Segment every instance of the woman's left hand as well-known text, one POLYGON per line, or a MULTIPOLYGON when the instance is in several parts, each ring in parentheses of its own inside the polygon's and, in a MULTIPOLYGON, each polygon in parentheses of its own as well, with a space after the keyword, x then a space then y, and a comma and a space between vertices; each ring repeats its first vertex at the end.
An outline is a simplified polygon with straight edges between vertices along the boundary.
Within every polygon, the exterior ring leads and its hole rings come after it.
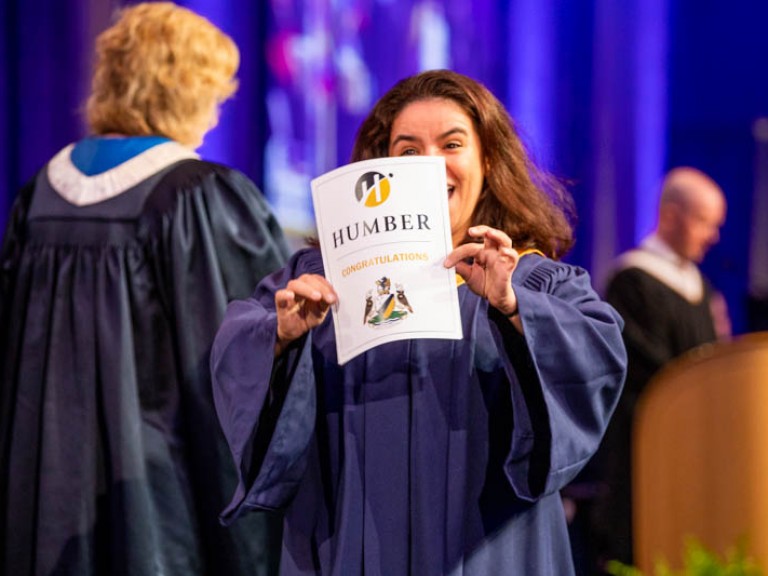
POLYGON ((489 304, 508 316, 517 310, 517 298, 511 284, 511 277, 519 259, 519 253, 513 248, 511 239, 503 232, 484 225, 470 227, 468 233, 472 238, 482 239, 482 243, 471 242, 461 245, 450 253, 444 263, 445 268, 456 267, 456 272, 462 277, 473 292, 488 300, 489 304))

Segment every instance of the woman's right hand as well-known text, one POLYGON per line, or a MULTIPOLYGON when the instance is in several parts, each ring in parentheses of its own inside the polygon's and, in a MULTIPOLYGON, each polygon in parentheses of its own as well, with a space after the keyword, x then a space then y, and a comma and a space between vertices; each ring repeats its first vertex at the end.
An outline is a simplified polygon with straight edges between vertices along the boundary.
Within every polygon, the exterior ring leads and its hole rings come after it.
POLYGON ((277 340, 275 346, 275 356, 279 356, 285 348, 289 344, 323 322, 331 305, 337 301, 337 296, 331 284, 323 276, 314 274, 304 274, 299 277, 288 282, 285 289, 278 290, 275 294, 275 300, 277 316, 277 340))

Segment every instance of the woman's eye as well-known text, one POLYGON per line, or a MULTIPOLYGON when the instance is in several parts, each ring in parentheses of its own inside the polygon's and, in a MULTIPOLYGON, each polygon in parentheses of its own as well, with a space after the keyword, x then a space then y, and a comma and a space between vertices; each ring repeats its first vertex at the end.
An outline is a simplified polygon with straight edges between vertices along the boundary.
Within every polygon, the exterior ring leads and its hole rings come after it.
POLYGON ((413 148, 409 148, 402 150, 400 154, 401 156, 412 155, 417 155, 417 151, 413 148))
POLYGON ((446 148, 449 149, 456 149, 461 147, 460 143, 456 142, 451 142, 447 144, 446 143, 446 148))

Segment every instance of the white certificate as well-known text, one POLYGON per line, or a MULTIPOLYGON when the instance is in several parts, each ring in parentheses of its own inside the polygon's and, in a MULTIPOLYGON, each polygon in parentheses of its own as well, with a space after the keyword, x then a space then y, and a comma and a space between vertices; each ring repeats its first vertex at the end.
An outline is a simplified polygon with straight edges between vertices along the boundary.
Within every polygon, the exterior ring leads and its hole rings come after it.
POLYGON ((343 166, 314 179, 311 183, 317 229, 326 276, 340 297, 333 308, 338 361, 341 365, 358 354, 381 344, 398 340, 421 338, 462 339, 462 333, 455 270, 444 268, 443 262, 452 247, 445 164, 443 157, 421 157, 374 158, 343 166))

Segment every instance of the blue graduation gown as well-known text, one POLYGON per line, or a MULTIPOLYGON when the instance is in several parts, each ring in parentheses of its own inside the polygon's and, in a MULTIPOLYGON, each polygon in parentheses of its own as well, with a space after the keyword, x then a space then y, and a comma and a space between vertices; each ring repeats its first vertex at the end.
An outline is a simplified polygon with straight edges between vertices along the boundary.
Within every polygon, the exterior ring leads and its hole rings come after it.
POLYGON ((429 339, 402 341, 379 346, 339 366, 336 360, 333 323, 330 318, 274 361, 275 327, 274 292, 302 273, 324 274, 319 250, 309 249, 297 253, 285 268, 264 279, 250 299, 231 303, 211 351, 214 394, 218 415, 240 473, 240 484, 222 520, 229 524, 248 510, 285 509, 281 573, 285 575, 440 575, 485 576, 492 574, 566 576, 574 572, 559 491, 577 474, 597 448, 620 393, 625 375, 626 356, 621 337, 621 319, 612 307, 598 298, 584 269, 532 255, 523 256, 513 277, 525 334, 521 336, 508 321, 465 285, 458 287, 464 337, 461 341, 429 339))

